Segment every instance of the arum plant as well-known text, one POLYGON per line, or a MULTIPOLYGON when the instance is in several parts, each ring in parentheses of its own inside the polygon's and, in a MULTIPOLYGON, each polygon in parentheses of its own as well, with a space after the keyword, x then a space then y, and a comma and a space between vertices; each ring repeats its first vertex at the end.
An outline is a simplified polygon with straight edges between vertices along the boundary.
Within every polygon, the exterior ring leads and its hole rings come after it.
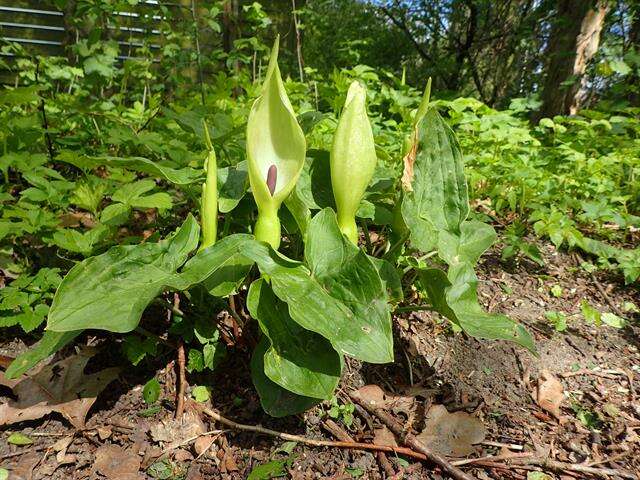
POLYGON ((306 149, 305 138, 286 93, 277 62, 279 43, 279 36, 274 44, 261 94, 251 108, 247 125, 247 139, 246 144, 250 185, 258 208, 258 216, 254 231, 256 239, 269 243, 274 249, 278 249, 281 239, 281 229, 278 211, 282 203, 289 195, 293 189, 304 165, 306 149))
POLYGON ((205 142, 208 149, 208 153, 205 159, 204 168, 206 175, 206 179, 202 186, 201 207, 201 222, 202 226, 200 251, 214 244, 216 240, 217 232, 218 201, 217 184, 217 163, 216 154, 213 146, 211 140, 206 122, 203 119, 203 123, 205 138, 205 142))
POLYGON ((377 160, 374 141, 370 123, 366 111, 366 90, 357 80, 350 85, 345 103, 334 137, 330 158, 331 182, 336 203, 338 223, 341 231, 352 243, 357 244, 358 234, 355 218, 356 212, 374 172, 377 160))

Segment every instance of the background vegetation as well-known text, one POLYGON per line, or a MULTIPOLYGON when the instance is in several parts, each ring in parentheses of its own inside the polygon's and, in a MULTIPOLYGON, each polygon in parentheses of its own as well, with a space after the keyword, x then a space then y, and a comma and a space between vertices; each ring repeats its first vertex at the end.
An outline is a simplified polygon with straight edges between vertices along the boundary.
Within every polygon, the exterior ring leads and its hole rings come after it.
MULTIPOLYGON (((584 255, 584 269, 608 268, 625 283, 635 282, 640 275, 640 251, 637 246, 640 223, 640 7, 634 1, 530 0, 377 1, 341 0, 251 2, 235 0, 221 1, 53 0, 49 2, 16 1, 0 10, 2 34, 0 66, 5 87, 0 92, 0 169, 2 173, 0 217, 0 324, 13 334, 22 330, 37 338, 61 276, 82 258, 104 252, 113 245, 157 240, 175 229, 188 212, 198 210, 199 186, 190 184, 206 156, 201 119, 211 126, 219 164, 232 177, 245 159, 245 121, 266 69, 268 49, 278 32, 282 37, 281 66, 289 95, 306 133, 310 153, 328 151, 349 83, 356 78, 366 85, 379 161, 385 179, 400 179, 403 145, 428 76, 432 77, 434 102, 460 137, 476 216, 495 225, 503 236, 503 258, 523 257, 542 263, 536 244, 539 237, 584 255)), ((253 223, 253 201, 239 185, 221 192, 221 204, 235 213, 224 218, 221 231, 247 231, 253 223)), ((358 214, 381 225, 391 222, 391 207, 383 192, 373 191, 358 214)), ((213 368, 218 358, 209 338, 188 358, 193 369, 213 368)), ((136 335, 125 338, 122 349, 134 364, 157 346, 136 335)))

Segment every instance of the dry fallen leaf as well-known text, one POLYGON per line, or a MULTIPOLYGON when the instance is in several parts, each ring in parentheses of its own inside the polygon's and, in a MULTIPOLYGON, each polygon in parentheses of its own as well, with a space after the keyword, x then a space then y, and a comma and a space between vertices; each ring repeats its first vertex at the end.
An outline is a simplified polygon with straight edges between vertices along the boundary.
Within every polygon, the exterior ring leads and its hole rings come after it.
POLYGON ((86 375, 83 371, 90 358, 95 355, 96 350, 87 348, 77 354, 50 365, 45 366, 31 375, 24 375, 14 380, 7 379, 2 371, 0 374, 0 384, 11 388, 17 400, 12 400, 0 406, 0 426, 27 420, 33 420, 38 419, 52 412, 60 413, 71 422, 74 427, 83 429, 85 422, 85 417, 101 391, 118 376, 119 368, 108 368, 94 374, 86 375))
POLYGON ((194 445, 194 450, 197 456, 199 457, 206 453, 212 445, 215 440, 215 437, 208 435, 204 435, 195 440, 194 445))
POLYGON ((412 185, 414 177, 414 165, 417 153, 417 148, 418 144, 417 137, 417 129, 412 136, 412 143, 411 148, 407 154, 403 158, 403 165, 404 163, 403 174, 401 180, 402 185, 404 190, 408 192, 413 191, 412 185))
POLYGON ((382 426, 382 428, 375 429, 373 443, 376 445, 396 447, 398 446, 394 435, 386 426, 382 426))
POLYGON ((409 417, 415 406, 415 397, 411 396, 400 396, 388 395, 378 385, 367 385, 357 390, 357 394, 363 399, 375 407, 393 411, 395 413, 403 413, 409 417))
POLYGON ((540 407, 550 413, 559 420, 561 416, 560 407, 564 397, 563 390, 563 386, 557 378, 547 370, 543 370, 540 374, 537 387, 536 401, 540 407))
POLYGON ((165 444, 165 449, 173 449, 182 445, 186 442, 206 432, 206 427, 196 411, 188 410, 184 414, 182 419, 173 419, 160 422, 150 427, 149 431, 152 439, 156 442, 165 444))
POLYGON ((474 445, 483 441, 486 434, 485 427, 479 419, 465 412, 459 412, 449 413, 443 405, 433 405, 427 413, 424 430, 417 437, 428 447, 437 453, 450 456, 465 456, 475 452, 474 445))
POLYGON ((140 457, 131 450, 124 450, 121 446, 111 445, 104 445, 98 448, 95 453, 95 457, 94 470, 98 472, 110 480, 140 480, 145 479, 143 475, 139 473, 141 462, 140 457))

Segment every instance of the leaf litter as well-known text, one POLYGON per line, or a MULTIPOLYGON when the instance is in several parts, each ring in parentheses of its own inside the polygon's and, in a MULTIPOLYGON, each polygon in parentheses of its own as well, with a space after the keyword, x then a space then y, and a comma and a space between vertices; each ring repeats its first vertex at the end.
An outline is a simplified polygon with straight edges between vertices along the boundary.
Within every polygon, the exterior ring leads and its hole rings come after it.
POLYGON ((86 415, 100 392, 118 376, 120 369, 115 367, 105 369, 94 374, 85 374, 84 370, 89 360, 98 352, 93 348, 84 348, 77 354, 43 367, 34 373, 22 376, 14 380, 7 379, 4 372, 0 372, 0 384, 11 388, 18 400, 10 400, 0 406, 0 425, 7 425, 22 421, 39 419, 53 412, 61 413, 76 429, 84 428, 86 415))

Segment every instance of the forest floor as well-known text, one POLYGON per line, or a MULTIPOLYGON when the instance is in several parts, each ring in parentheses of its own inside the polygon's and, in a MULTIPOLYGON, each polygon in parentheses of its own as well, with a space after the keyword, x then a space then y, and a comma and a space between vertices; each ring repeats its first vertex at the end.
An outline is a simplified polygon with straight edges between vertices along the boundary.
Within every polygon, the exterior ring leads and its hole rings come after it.
MULTIPOLYGON (((349 360, 338 394, 337 418, 330 418, 326 404, 294 417, 275 419, 264 415, 250 380, 248 340, 240 341, 211 376, 189 376, 189 383, 212 386, 212 398, 204 405, 217 410, 228 419, 316 439, 337 440, 341 437, 381 445, 397 441, 374 416, 357 407, 349 427, 350 391, 370 384, 385 390, 385 408, 415 434, 427 431, 420 437, 434 449, 450 454, 449 461, 493 456, 498 458, 469 462, 460 468, 477 479, 528 479, 635 478, 640 472, 640 325, 637 314, 624 314, 630 320, 623 329, 587 324, 580 312, 583 298, 600 310, 614 313, 626 300, 640 306, 640 291, 603 272, 592 275, 577 267, 577 257, 542 244, 546 267, 526 262, 502 262, 496 247, 483 257, 479 271, 481 301, 489 311, 504 313, 524 324, 535 337, 539 357, 507 342, 478 341, 452 332, 438 316, 427 311, 406 313, 394 319, 396 363, 388 365, 363 365, 349 360), (568 326, 560 333, 545 316, 545 312, 563 312, 568 326)), ((176 383, 175 362, 167 356, 158 358, 153 369, 126 369, 100 396, 89 412, 85 429, 77 430, 57 414, 11 426, 34 441, 26 446, 8 445, 6 430, 0 441, 0 464, 14 480, 66 479, 265 479, 279 477, 298 479, 439 479, 450 478, 432 464, 405 456, 341 448, 315 447, 263 435, 228 429, 202 413, 203 405, 188 401, 183 423, 173 421, 176 383), (162 385, 161 406, 154 414, 143 401, 142 386, 154 373, 162 385)), ((14 355, 27 346, 8 338, 0 348, 0 354, 14 355)), ((362 395, 379 395, 376 387, 367 387, 362 395)))

